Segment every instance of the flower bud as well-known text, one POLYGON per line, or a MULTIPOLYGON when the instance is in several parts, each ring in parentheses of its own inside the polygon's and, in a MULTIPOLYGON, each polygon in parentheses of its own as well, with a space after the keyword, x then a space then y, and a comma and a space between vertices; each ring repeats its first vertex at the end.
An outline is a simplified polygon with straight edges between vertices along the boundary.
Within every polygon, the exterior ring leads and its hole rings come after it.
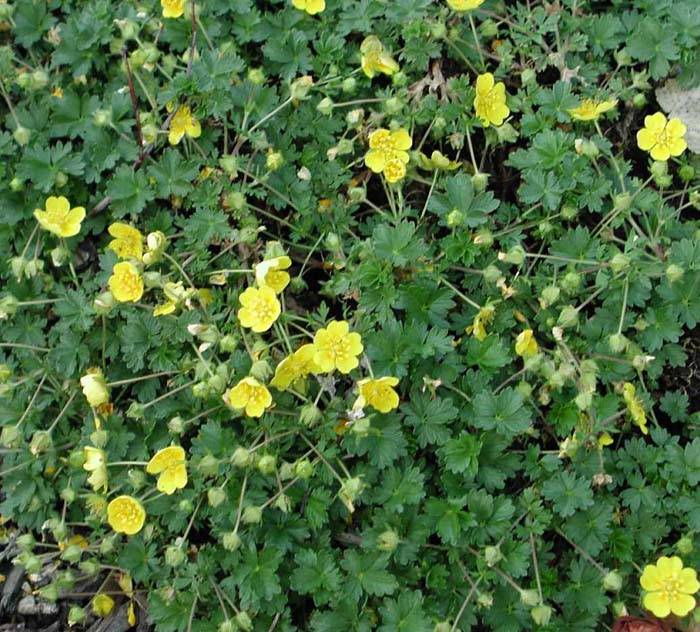
POLYGON ((12 134, 16 142, 21 146, 25 146, 28 144, 31 137, 31 131, 23 126, 19 125, 12 134))
POLYGON ((0 445, 6 448, 16 448, 20 446, 23 441, 23 436, 20 428, 19 428, 14 425, 7 425, 2 427, 0 434, 0 445))
POLYGON ((609 572, 604 576, 602 581, 604 589, 609 592, 615 593, 620 591, 623 584, 623 580, 621 576, 618 572, 613 570, 609 572))
POLYGON ((30 442, 29 449, 30 453, 35 456, 44 452, 51 448, 53 444, 51 436, 49 432, 40 430, 34 433, 30 442))
POLYGON ((225 490, 219 487, 210 488, 207 492, 207 498, 208 502, 211 507, 216 507, 222 504, 226 500, 227 496, 225 490))
POLYGON ((479 29, 480 34, 485 38, 490 39, 495 37, 498 33, 498 25, 491 19, 486 19, 480 24, 479 29))
POLYGON ((471 181, 475 192, 479 193, 485 191, 488 184, 489 174, 480 172, 478 172, 471 176, 471 181))
POLYGON ((7 319, 15 314, 18 308, 18 300, 12 294, 8 294, 0 298, 0 320, 7 319))
POLYGON ((520 591, 520 600, 524 605, 529 606, 536 606, 539 602, 539 595, 537 591, 533 589, 528 589, 520 591))
POLYGON ((211 454, 206 454, 198 461, 196 468, 204 477, 213 477, 217 475, 219 471, 220 460, 211 454))
POLYGON ((454 209, 448 213, 447 218, 447 225, 451 228, 455 228, 463 224, 464 218, 464 214, 457 209, 454 209))
POLYGON ((392 97, 384 101, 383 106, 387 113, 391 115, 395 115, 401 111, 404 105, 403 101, 397 97, 392 97))
POLYGON ((246 611, 239 611, 234 619, 236 624, 239 628, 245 632, 249 632, 253 629, 252 620, 246 611))
POLYGON ((303 480, 307 480, 313 475, 314 471, 314 467, 312 463, 307 459, 299 459, 294 465, 293 472, 295 476, 303 480))
POLYGON ((80 571, 86 575, 90 576, 94 576, 98 574, 101 570, 101 565, 99 561, 95 559, 88 559, 81 562, 79 566, 80 571))
POLYGON ((535 70, 531 68, 525 68, 521 73, 520 77, 522 86, 532 85, 536 85, 537 81, 537 76, 535 70))
POLYGON ((630 258, 626 255, 622 253, 616 253, 612 258, 610 262, 611 269, 616 273, 620 273, 628 268, 630 264, 630 258))
POLYGON ((389 529, 378 535, 376 546, 378 550, 389 552, 395 551, 400 541, 398 534, 393 529, 389 529))
POLYGON ((242 541, 238 533, 234 531, 230 531, 223 534, 222 540, 222 544, 224 548, 228 551, 235 551, 242 545, 242 541))
POLYGON ((17 537, 16 542, 17 546, 24 552, 31 552, 33 548, 36 543, 34 536, 30 533, 26 533, 17 537))
POLYGON ((503 124, 495 128, 496 134, 500 142, 507 143, 512 143, 516 141, 519 137, 519 133, 517 129, 511 124, 505 121, 503 124))
POLYGON ((487 546, 484 550, 484 559, 488 567, 493 567, 504 558, 500 550, 500 546, 487 546))
POLYGON ((693 538, 689 535, 685 535, 676 542, 676 548, 681 555, 689 555, 693 552, 694 548, 693 538))
POLYGON ((325 97, 318 103, 316 108, 318 112, 326 116, 331 116, 333 111, 334 105, 333 100, 328 97, 325 97))
POLYGON ((171 545, 166 548, 165 555, 165 561, 167 565, 174 568, 185 562, 186 554, 180 546, 175 545, 171 545))
POLYGON ((490 248, 494 242, 494 238, 492 233, 489 229, 485 228, 480 228, 476 233, 474 237, 473 241, 475 245, 482 246, 486 248, 490 248))
POLYGON ((168 421, 168 431, 172 434, 179 435, 184 432, 185 428, 184 420, 179 416, 175 416, 168 421))
POLYGON ((582 279, 580 274, 574 271, 570 271, 564 275, 560 281, 561 286, 563 290, 569 294, 575 294, 580 287, 582 279))
POLYGON ((308 427, 312 426, 316 423, 322 418, 322 414, 319 408, 312 404, 307 404, 301 408, 300 413, 299 419, 302 424, 308 427))
POLYGON ((253 460, 253 456, 249 450, 240 446, 235 449, 231 458, 231 462, 237 467, 243 468, 249 466, 253 460))
POLYGON ((106 291, 99 294, 95 299, 93 303, 93 310, 99 315, 107 315, 112 310, 116 303, 111 292, 106 291))
POLYGON ((60 267, 64 265, 70 258, 70 253, 67 248, 61 246, 57 246, 50 251, 50 256, 54 267, 60 267))
POLYGON ((87 616, 84 608, 77 606, 72 606, 68 613, 67 622, 69 627, 72 627, 85 621, 87 616))
POLYGON ((670 283, 674 283, 678 281, 683 277, 684 273, 683 268, 675 264, 670 264, 665 271, 666 277, 670 283))
POLYGON ((107 445, 109 434, 107 430, 101 429, 93 431, 90 435, 90 440, 93 445, 98 448, 103 448, 107 445))
POLYGON ((441 21, 437 22, 432 22, 429 26, 430 31, 430 35, 435 39, 444 39, 447 33, 447 31, 445 23, 441 21))
POLYGON ((629 342, 627 338, 623 334, 619 333, 617 334, 613 334, 608 337, 608 345, 613 353, 621 353, 625 351, 629 342))
POLYGON ((364 488, 364 484, 358 476, 345 480, 338 494, 338 496, 350 513, 353 513, 355 509, 354 504, 355 500, 359 497, 364 488))
POLYGON ((276 471, 277 467, 277 461, 275 456, 270 454, 262 456, 257 463, 257 467, 260 472, 265 475, 271 475, 276 471))
POLYGON ((72 564, 76 564, 82 556, 83 550, 80 546, 76 545, 69 545, 62 551, 60 556, 62 560, 72 564))
POLYGON ((537 625, 544 626, 548 625, 551 618, 552 612, 552 608, 543 604, 533 607, 530 612, 533 620, 537 625))
POLYGON ((242 522, 245 524, 257 524, 261 522, 262 518, 262 510, 260 507, 251 505, 245 507, 242 514, 242 522))
POLYGON ((95 126, 100 128, 109 126, 112 121, 112 114, 111 110, 105 109, 97 109, 93 114, 93 122, 95 126))
POLYGON ((647 103, 647 98, 645 94, 641 93, 636 93, 633 98, 632 102, 635 108, 640 109, 644 108, 647 103))
POLYGON ((690 182, 695 178, 696 172, 695 168, 692 165, 686 164, 682 165, 678 172, 678 174, 681 180, 686 183, 690 182))
POLYGON ((218 632, 236 632, 238 629, 238 627, 234 621, 230 619, 226 619, 226 620, 220 623, 218 628, 218 632))
POLYGON ((146 475, 144 471, 140 469, 129 469, 127 476, 134 490, 139 490, 145 485, 146 481, 146 475))
POLYGON ((356 418, 351 427, 352 432, 359 437, 367 437, 369 434, 371 426, 369 418, 365 417, 356 418))
POLYGON ((259 68, 251 68, 248 72, 247 79, 252 83, 256 85, 262 85, 265 81, 265 76, 263 70, 259 68))
POLYGON ((194 505, 190 499, 182 499, 178 504, 178 511, 185 514, 191 514, 194 509, 194 505))
POLYGON ((70 487, 64 487, 60 492, 60 497, 68 504, 74 503, 76 496, 76 492, 70 487))
POLYGON ((266 167, 271 171, 275 171, 282 167, 284 163, 284 158, 281 152, 275 151, 270 150, 267 155, 266 160, 266 167))
POLYGON ((277 497, 273 503, 273 506, 278 509, 284 513, 289 513, 291 506, 291 500, 289 496, 281 492, 277 497))
POLYGON ((293 100, 300 101, 307 99, 310 91, 314 84, 312 76, 306 75, 294 80, 290 86, 290 95, 293 100))
POLYGON ((266 381, 268 377, 272 376, 272 368, 267 360, 256 360, 252 365, 249 372, 251 376, 262 382, 266 381))
POLYGON ((341 86, 343 92, 347 94, 351 93, 355 91, 357 84, 357 80, 353 77, 348 77, 343 81, 341 86))
POLYGON ((521 245, 517 245, 512 248, 506 253, 500 252, 498 254, 498 260, 515 265, 519 266, 523 264, 525 260, 525 251, 521 245))
POLYGON ((573 305, 569 305, 564 307, 561 311, 557 320, 557 323, 560 327, 565 328, 573 327, 577 325, 579 317, 579 312, 573 305))

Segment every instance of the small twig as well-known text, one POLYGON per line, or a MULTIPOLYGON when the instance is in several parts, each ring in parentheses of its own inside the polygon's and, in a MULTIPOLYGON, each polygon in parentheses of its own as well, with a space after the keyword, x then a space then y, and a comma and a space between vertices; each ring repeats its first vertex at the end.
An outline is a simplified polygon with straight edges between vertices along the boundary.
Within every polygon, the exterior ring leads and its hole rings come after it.
POLYGON ((195 0, 191 0, 191 25, 192 33, 189 52, 186 74, 189 76, 192 72, 192 68, 196 46, 197 32, 197 27, 196 8, 195 0))
POLYGON ((137 143, 139 147, 139 157, 143 156, 144 147, 138 102, 133 80, 133 76, 128 59, 126 46, 122 50, 122 57, 125 65, 129 90, 133 112, 134 112, 136 129, 135 130, 137 143))

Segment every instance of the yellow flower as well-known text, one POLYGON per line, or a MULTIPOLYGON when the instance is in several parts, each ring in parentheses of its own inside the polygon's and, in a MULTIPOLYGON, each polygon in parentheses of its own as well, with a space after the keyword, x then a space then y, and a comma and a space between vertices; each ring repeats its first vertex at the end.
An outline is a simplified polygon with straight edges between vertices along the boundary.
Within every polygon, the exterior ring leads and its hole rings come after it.
POLYGON ((239 296, 239 301, 242 307, 238 311, 238 317, 240 322, 243 327, 250 328, 257 333, 268 331, 281 313, 281 306, 272 288, 268 287, 257 288, 249 287, 239 296))
POLYGON ((360 50, 362 54, 361 65, 363 71, 367 77, 371 78, 380 73, 390 76, 399 71, 399 65, 385 49, 380 40, 376 36, 372 35, 364 39, 360 47, 360 50))
POLYGON ((478 312, 475 317, 472 324, 466 328, 466 333, 471 334, 479 341, 483 341, 487 336, 486 327, 493 320, 495 313, 495 309, 493 306, 487 305, 478 312))
POLYGON ((643 605, 657 617, 664 618, 672 613, 680 617, 687 615, 696 606, 696 601, 693 596, 700 588, 700 584, 697 579, 696 571, 692 568, 684 568, 682 560, 675 556, 670 558, 663 556, 657 560, 656 565, 646 565, 640 580, 640 585, 646 592, 643 599, 643 605))
POLYGON ((614 441, 610 434, 604 431, 598 438, 597 442, 599 447, 601 449, 614 443, 614 441))
POLYGON ((393 387, 398 386, 399 380, 394 377, 383 377, 374 379, 369 378, 358 381, 358 387, 359 395, 353 407, 356 408, 362 408, 367 405, 371 406, 382 413, 386 413, 398 407, 399 403, 399 397, 393 387))
POLYGON ((102 372, 99 368, 90 368, 86 374, 80 378, 81 387, 85 397, 92 408, 96 408, 110 401, 110 396, 106 381, 102 372))
POLYGON ((290 385, 312 373, 319 373, 320 369, 314 361, 315 351, 314 345, 310 344, 305 344, 288 357, 282 360, 276 368, 274 377, 269 384, 280 390, 286 390, 290 385))
POLYGON ((119 302, 136 302, 142 297, 144 290, 144 285, 143 280, 137 268, 131 262, 120 262, 115 265, 108 281, 109 288, 115 300, 119 302))
POLYGON ((52 96, 56 98, 61 99, 64 97, 64 93, 63 89, 59 86, 58 86, 54 88, 52 92, 52 96))
POLYGON ((346 374, 358 366, 359 362, 357 358, 362 352, 364 348, 359 334, 355 332, 349 332, 349 324, 345 321, 331 321, 326 328, 319 329, 316 333, 314 339, 314 346, 315 350, 314 361, 318 366, 321 372, 330 372, 336 368, 342 373, 346 374))
POLYGON ((168 301, 161 304, 156 305, 153 310, 153 316, 158 317, 171 314, 175 312, 177 308, 176 303, 172 301, 168 301))
POLYGON ((529 358, 535 356, 538 352, 538 344, 531 329, 526 329, 519 334, 516 339, 515 348, 516 354, 524 358, 529 358))
POLYGON ((623 398, 626 403, 628 412, 633 421, 638 425, 643 434, 648 434, 648 429, 646 425, 646 414, 642 403, 640 399, 636 394, 636 390, 633 384, 626 382, 623 385, 623 398))
POLYGON ((180 17, 184 14, 185 4, 186 0, 161 0, 162 14, 164 18, 176 18, 180 17))
POLYGON ((83 469, 91 473, 87 480, 95 492, 101 489, 106 492, 108 487, 108 477, 107 470, 106 455, 103 450, 90 446, 85 446, 83 450, 85 461, 83 465, 83 469))
POLYGON ((99 617, 105 617, 109 615, 115 606, 115 602, 109 595, 102 593, 98 593, 93 599, 91 603, 91 608, 94 614, 99 617))
POLYGON ((666 161, 672 156, 679 156, 684 152, 687 146, 684 136, 687 130, 681 120, 677 118, 667 119, 663 113, 659 112, 644 118, 645 127, 637 132, 637 143, 640 149, 649 152, 653 160, 666 161))
POLYGON ((291 266, 291 259, 287 256, 280 256, 274 258, 265 260, 255 265, 254 270, 256 281, 259 287, 271 287, 277 295, 282 292, 290 282, 290 275, 284 271, 291 266))
POLYGON ((199 122, 191 113, 190 106, 184 105, 177 110, 170 123, 169 141, 171 145, 177 145, 185 134, 192 138, 198 138, 201 134, 201 127, 199 122))
POLYGON ((181 489, 185 487, 188 479, 186 465, 186 457, 184 449, 179 446, 170 446, 158 451, 147 464, 146 471, 150 474, 159 474, 158 480, 156 485, 158 490, 168 495, 173 494, 176 489, 181 489))
POLYGON ((474 100, 474 104, 476 116, 480 118, 484 127, 491 125, 500 126, 508 115, 510 111, 506 104, 506 99, 505 86, 503 82, 495 83, 494 77, 490 72, 477 76, 476 87, 476 95, 474 100))
POLYGON ((107 507, 107 519, 109 524, 115 532, 129 535, 133 535, 139 532, 142 528, 145 521, 146 513, 141 503, 136 499, 127 495, 121 495, 112 500, 107 507))
POLYGON ((69 200, 63 196, 57 197, 51 196, 46 199, 45 206, 45 210, 37 209, 34 211, 34 215, 42 228, 60 237, 71 237, 77 235, 81 229, 81 223, 85 217, 86 213, 84 207, 76 207, 71 210, 69 200))
POLYGON ((585 99, 575 108, 569 109, 568 112, 573 119, 581 121, 592 121, 596 120, 604 113, 614 108, 618 104, 616 99, 599 102, 591 99, 585 99))
POLYGON ((250 417, 261 417, 266 409, 272 404, 272 398, 270 393, 266 386, 262 384, 252 377, 246 377, 241 380, 224 395, 224 401, 235 409, 245 409, 245 414, 250 417))
POLYGON ((454 10, 460 12, 468 11, 473 10, 479 7, 485 0, 447 0, 447 4, 454 10))
POLYGON ((293 6, 298 9, 306 12, 311 15, 313 15, 322 12, 325 8, 325 0, 292 0, 293 6))
POLYGON ((409 161, 408 150, 412 144, 412 140, 406 129, 400 128, 396 130, 379 129, 372 132, 369 136, 369 150, 365 156, 365 164, 375 173, 383 172, 389 182, 396 182, 404 177, 406 170, 405 166, 409 161))
POLYGON ((139 230, 125 223, 115 222, 108 227, 108 231, 111 236, 115 238, 108 244, 108 248, 114 251, 119 258, 130 258, 141 259, 143 252, 143 235, 139 230))

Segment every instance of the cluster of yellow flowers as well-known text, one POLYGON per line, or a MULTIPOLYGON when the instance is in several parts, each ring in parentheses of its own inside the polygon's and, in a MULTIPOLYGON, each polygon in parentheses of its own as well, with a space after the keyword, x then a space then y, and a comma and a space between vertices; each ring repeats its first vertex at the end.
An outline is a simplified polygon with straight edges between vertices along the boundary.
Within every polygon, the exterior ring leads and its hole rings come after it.
MULTIPOLYGON (((177 490, 185 487, 188 480, 185 450, 180 446, 169 446, 158 451, 146 465, 146 473, 158 476, 156 488, 164 494, 171 495, 177 490)), ((145 521, 146 513, 141 501, 129 495, 120 495, 109 502, 107 506, 107 522, 115 532, 132 535, 140 531, 145 521)), ((104 450, 91 446, 84 446, 83 451, 85 460, 82 468, 89 472, 88 482, 96 492, 107 492, 109 484, 107 467, 108 467, 107 457, 104 450)))

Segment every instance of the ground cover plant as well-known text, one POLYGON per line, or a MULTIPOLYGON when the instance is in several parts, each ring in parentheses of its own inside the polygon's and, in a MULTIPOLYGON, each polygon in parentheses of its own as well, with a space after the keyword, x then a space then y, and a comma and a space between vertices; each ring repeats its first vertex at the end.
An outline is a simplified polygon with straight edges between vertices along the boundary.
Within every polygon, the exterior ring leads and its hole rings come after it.
POLYGON ((700 7, 695 0, 395 0, 156 1, 0 0, 0 574, 0 623, 59 629, 190 631, 338 631, 697 630, 700 511, 700 333, 700 179, 696 173, 700 122, 700 7))

